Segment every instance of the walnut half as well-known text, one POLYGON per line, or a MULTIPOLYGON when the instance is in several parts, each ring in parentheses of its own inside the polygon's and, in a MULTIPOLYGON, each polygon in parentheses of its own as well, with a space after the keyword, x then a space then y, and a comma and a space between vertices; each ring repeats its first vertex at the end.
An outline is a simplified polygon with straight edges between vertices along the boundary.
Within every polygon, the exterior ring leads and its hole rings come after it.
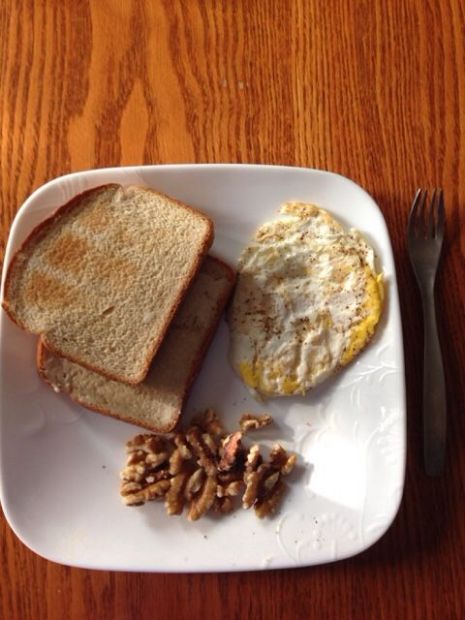
POLYGON ((246 462, 246 468, 244 474, 245 491, 242 500, 243 507, 247 509, 253 506, 256 515, 260 518, 273 514, 276 510, 286 489, 286 485, 281 476, 289 474, 295 466, 296 460, 296 454, 288 454, 278 443, 273 447, 267 462, 263 462, 258 445, 254 444, 249 451, 246 462))

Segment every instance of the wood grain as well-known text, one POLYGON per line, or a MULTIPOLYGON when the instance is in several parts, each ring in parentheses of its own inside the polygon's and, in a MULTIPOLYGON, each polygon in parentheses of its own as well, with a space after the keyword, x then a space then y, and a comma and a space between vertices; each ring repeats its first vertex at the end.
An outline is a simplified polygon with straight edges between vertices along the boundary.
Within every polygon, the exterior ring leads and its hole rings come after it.
POLYGON ((465 349, 463 331, 465 295, 465 6, 461 0, 274 0, 155 0, 149 3, 136 0, 5 0, 0 3, 0 143, 1 257, 14 213, 32 190, 55 176, 86 168, 125 164, 184 162, 248 162, 297 165, 330 169, 351 177, 372 193, 384 212, 396 255, 403 314, 408 392, 409 453, 404 501, 394 525, 378 544, 358 557, 332 565, 296 570, 220 575, 158 575, 93 572, 59 566, 39 558, 20 543, 1 519, 0 616, 8 620, 113 618, 296 618, 460 619, 465 617, 465 449, 464 381, 465 349), (425 478, 421 464, 420 393, 422 347, 419 299, 404 248, 406 215, 416 186, 443 186, 447 205, 447 241, 439 290, 448 382, 450 427, 447 472, 439 481, 425 478))

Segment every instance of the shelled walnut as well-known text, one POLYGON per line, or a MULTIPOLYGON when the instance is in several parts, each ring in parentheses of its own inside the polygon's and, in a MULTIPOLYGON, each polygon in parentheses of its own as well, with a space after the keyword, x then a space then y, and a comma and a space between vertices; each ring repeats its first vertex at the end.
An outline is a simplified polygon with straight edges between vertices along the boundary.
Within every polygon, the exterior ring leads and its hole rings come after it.
POLYGON ((272 422, 272 417, 268 414, 263 414, 261 415, 248 413, 244 413, 241 417, 239 424, 242 432, 247 432, 251 430, 255 430, 263 428, 271 424, 272 422))
POLYGON ((246 487, 243 495, 242 502, 244 508, 249 508, 253 506, 256 514, 260 519, 272 513, 277 509, 286 487, 282 477, 289 474, 294 469, 296 462, 296 455, 287 453, 279 444, 275 444, 270 453, 268 462, 263 462, 258 445, 254 444, 250 449, 247 457, 244 475, 244 480, 246 487))
POLYGON ((240 430, 230 433, 226 432, 214 411, 208 409, 201 417, 197 418, 187 430, 169 435, 159 435, 139 434, 126 444, 127 462, 120 475, 121 479, 120 493, 124 504, 133 506, 157 499, 163 499, 168 515, 180 515, 186 508, 187 518, 192 521, 199 519, 211 510, 221 514, 230 513, 237 505, 236 498, 242 495, 242 506, 247 509, 253 507, 256 515, 261 518, 273 513, 278 506, 286 487, 282 478, 291 472, 296 462, 296 455, 287 453, 278 443, 272 448, 268 461, 264 460, 257 443, 246 449, 243 444, 243 435, 249 431, 262 428, 273 422, 270 415, 243 414, 240 423, 240 430))

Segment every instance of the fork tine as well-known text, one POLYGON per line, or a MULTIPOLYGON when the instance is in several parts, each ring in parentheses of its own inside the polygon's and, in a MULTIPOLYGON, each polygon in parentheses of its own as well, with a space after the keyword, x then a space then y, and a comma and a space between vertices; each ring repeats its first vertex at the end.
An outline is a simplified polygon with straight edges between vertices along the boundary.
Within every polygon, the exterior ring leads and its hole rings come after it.
POLYGON ((427 192, 420 188, 417 191, 413 201, 408 220, 408 229, 409 233, 413 236, 418 236, 419 233, 418 220, 423 218, 424 205, 426 200, 427 192))
POLYGON ((435 222, 436 204, 436 198, 438 194, 438 190, 434 187, 432 194, 430 203, 428 211, 425 215, 425 222, 426 238, 432 238, 434 235, 435 225, 434 227, 435 222))
POLYGON ((438 199, 437 218, 437 222, 435 234, 435 238, 442 239, 444 234, 445 215, 443 190, 439 188, 438 193, 438 199))

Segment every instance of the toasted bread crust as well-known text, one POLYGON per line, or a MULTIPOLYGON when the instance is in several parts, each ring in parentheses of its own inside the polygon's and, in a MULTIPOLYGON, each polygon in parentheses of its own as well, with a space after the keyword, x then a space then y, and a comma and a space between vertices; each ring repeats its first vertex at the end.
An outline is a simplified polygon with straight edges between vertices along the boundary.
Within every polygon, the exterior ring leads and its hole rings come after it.
POLYGON ((75 196, 67 203, 59 208, 50 216, 36 226, 31 232, 13 256, 9 265, 5 279, 4 294, 2 302, 2 307, 13 322, 28 333, 37 333, 42 339, 46 347, 51 351, 56 354, 110 379, 133 385, 142 382, 149 370, 151 361, 160 347, 171 322, 186 292, 199 269, 206 254, 213 243, 214 233, 213 221, 203 213, 185 204, 180 201, 148 187, 133 185, 129 186, 165 199, 189 211, 202 220, 208 227, 207 235, 204 240, 169 312, 167 312, 161 325, 151 343, 143 365, 141 371, 132 378, 112 373, 55 346, 47 337, 47 332, 35 332, 25 325, 13 310, 9 302, 11 286, 16 270, 21 268, 19 261, 27 259, 28 249, 44 237, 60 220, 68 215, 74 210, 79 208, 83 200, 113 188, 115 192, 123 186, 115 183, 111 183, 91 188, 75 196))
POLYGON ((226 276, 230 283, 229 289, 225 289, 222 297, 217 300, 215 311, 215 317, 211 325, 209 332, 205 338, 203 345, 198 354, 192 366, 191 372, 185 384, 182 399, 182 404, 178 416, 169 430, 173 430, 176 426, 182 413, 182 409, 194 382, 202 367, 202 363, 216 333, 224 309, 232 293, 236 275, 233 269, 228 265, 216 257, 210 256, 210 258, 215 260, 224 270, 226 276))

